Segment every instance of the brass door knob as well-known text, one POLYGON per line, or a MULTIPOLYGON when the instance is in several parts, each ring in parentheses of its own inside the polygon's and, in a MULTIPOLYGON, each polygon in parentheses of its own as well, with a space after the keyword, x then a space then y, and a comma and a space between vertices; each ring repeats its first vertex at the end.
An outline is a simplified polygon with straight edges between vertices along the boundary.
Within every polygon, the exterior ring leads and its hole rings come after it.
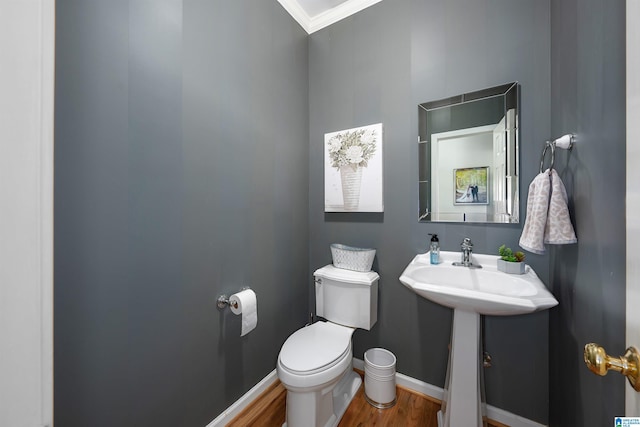
POLYGON ((584 352, 584 361, 588 368, 594 373, 601 376, 605 376, 610 369, 616 371, 626 376, 634 390, 640 391, 640 377, 639 373, 640 361, 638 350, 634 347, 629 347, 623 356, 616 358, 607 355, 604 348, 595 343, 590 343, 585 345, 584 352))

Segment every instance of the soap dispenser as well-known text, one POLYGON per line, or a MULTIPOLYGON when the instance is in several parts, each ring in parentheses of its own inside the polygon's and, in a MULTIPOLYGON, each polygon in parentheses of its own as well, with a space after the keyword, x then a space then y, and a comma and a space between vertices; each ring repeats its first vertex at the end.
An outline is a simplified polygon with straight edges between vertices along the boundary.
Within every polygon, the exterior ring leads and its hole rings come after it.
POLYGON ((439 264, 440 260, 439 259, 440 249, 439 240, 437 236, 437 234, 428 234, 432 236, 430 243, 430 263, 433 264, 439 264))

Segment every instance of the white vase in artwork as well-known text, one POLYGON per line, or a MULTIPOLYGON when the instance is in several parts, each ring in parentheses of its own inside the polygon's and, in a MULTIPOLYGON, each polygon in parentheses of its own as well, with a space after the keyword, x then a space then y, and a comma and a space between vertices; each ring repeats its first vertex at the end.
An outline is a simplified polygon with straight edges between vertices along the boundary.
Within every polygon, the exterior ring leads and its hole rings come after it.
POLYGON ((358 209, 359 204, 362 173, 362 167, 355 167, 348 165, 346 166, 341 166, 340 169, 342 188, 344 207, 345 210, 350 211, 354 211, 358 209))

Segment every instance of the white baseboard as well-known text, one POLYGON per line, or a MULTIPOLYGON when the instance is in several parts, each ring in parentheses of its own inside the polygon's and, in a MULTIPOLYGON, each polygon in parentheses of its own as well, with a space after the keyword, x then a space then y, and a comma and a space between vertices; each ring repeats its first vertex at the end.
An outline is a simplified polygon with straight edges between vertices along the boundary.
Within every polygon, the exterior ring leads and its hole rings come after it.
POLYGON ((206 427, 223 427, 241 412, 264 391, 270 386, 278 380, 275 368, 264 378, 222 413, 209 423, 206 427))
MULTIPOLYGON (((263 379, 205 427, 223 427, 243 410, 264 391, 271 385, 277 381, 277 376, 275 368, 263 379)), ((405 388, 428 396, 438 400, 442 400, 444 393, 444 389, 438 387, 400 373, 396 373, 396 384, 405 388)), ((486 405, 487 413, 487 417, 500 423, 513 427, 547 427, 544 425, 492 406, 486 405)), ((357 358, 353 358, 353 367, 364 372, 364 361, 357 358)))
MULTIPOLYGON (((487 417, 493 420, 512 427, 547 427, 542 424, 536 422, 495 407, 486 404, 487 417)), ((444 395, 444 390, 438 387, 400 373, 396 373, 396 384, 407 389, 420 393, 441 401, 444 395)), ((364 361, 357 358, 353 358, 353 367, 364 372, 364 361)))
POLYGON ((536 422, 517 415, 492 406, 487 404, 487 416, 488 418, 506 425, 513 427, 547 427, 544 425, 536 422))

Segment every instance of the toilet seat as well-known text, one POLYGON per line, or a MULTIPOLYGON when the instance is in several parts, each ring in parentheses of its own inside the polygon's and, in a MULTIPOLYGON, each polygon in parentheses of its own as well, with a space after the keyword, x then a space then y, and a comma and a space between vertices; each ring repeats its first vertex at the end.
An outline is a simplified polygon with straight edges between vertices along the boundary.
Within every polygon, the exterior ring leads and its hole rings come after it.
POLYGON ((299 376, 312 375, 329 369, 340 362, 351 354, 351 337, 354 330, 348 327, 326 322, 317 322, 295 332, 285 342, 281 350, 279 357, 280 366, 292 374, 299 376))

